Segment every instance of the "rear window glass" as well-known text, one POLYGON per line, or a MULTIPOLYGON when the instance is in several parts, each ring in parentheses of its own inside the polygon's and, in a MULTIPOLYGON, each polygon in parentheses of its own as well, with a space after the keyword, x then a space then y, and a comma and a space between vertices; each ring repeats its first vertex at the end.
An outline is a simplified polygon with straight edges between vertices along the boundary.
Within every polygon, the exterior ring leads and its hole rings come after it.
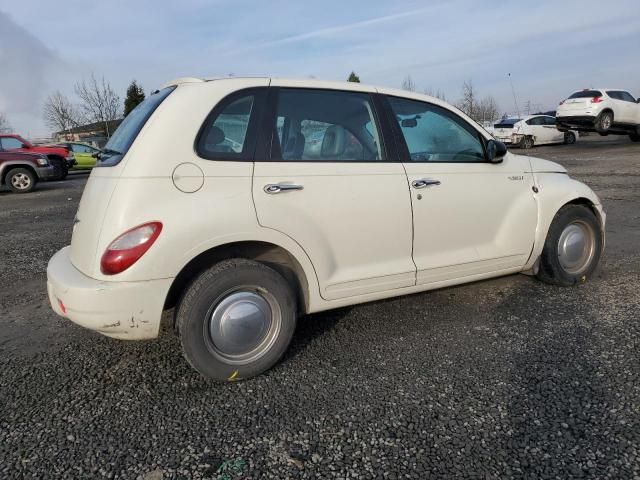
POLYGON ((509 118, 511 119, 506 119, 502 120, 498 123, 494 124, 494 128, 513 128, 514 124, 522 120, 518 118, 509 118))
POLYGON ((584 90, 582 91, 576 92, 572 94, 569 98, 570 99, 583 98, 591 98, 603 96, 601 92, 596 90, 584 90))
POLYGON ((176 88, 174 87, 168 87, 149 96, 127 115, 118 127, 105 146, 97 164, 100 167, 104 167, 116 165, 124 156, 149 118, 166 97, 176 88))

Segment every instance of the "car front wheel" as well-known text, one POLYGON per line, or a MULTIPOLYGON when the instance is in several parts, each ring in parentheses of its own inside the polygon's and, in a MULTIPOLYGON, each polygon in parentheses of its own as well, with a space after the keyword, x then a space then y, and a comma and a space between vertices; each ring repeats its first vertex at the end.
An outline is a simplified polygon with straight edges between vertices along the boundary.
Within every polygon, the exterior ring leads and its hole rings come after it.
POLYGON ((25 168, 15 168, 8 172, 5 178, 5 182, 12 191, 18 193, 27 193, 33 190, 37 181, 35 175, 29 170, 25 168))
POLYGON ((263 264, 245 259, 231 259, 220 262, 199 275, 185 291, 176 314, 176 324, 181 340, 184 355, 191 366, 205 376, 220 381, 236 381, 252 377, 268 370, 281 358, 290 343, 297 320, 296 300, 291 288, 285 279, 276 271, 263 264))
POLYGON ((637 134, 630 134, 629 136, 632 142, 640 142, 640 134, 636 133, 637 134))
POLYGON ((585 282, 592 274, 597 266, 602 252, 603 238, 600 223, 592 211, 588 207, 581 205, 566 205, 559 210, 550 226, 541 256, 537 277, 544 282, 556 285, 569 286, 585 282))

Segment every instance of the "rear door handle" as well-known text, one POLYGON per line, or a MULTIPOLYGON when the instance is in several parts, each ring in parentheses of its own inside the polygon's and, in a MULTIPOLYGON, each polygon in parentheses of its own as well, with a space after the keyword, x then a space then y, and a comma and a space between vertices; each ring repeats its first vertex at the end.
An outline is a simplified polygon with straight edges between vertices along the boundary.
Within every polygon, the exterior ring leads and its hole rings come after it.
POLYGON ((416 189, 422 189, 430 186, 434 186, 441 185, 441 183, 439 180, 431 179, 418 179, 411 182, 412 187, 416 189))
POLYGON ((276 194, 288 191, 299 190, 303 190, 303 185, 298 184, 280 183, 275 184, 268 184, 264 186, 263 190, 268 194, 276 194))

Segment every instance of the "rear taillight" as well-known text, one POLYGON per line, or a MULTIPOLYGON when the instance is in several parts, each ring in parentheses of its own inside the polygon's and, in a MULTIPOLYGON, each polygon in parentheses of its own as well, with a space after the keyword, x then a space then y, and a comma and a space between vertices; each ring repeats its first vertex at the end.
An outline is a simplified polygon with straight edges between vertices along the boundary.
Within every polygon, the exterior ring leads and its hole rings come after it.
POLYGON ((603 101, 602 99, 603 98, 599 96, 597 97, 593 97, 591 101, 591 103, 599 103, 603 101))
POLYGON ((162 227, 162 223, 158 222, 149 222, 130 229, 111 242, 105 251, 101 259, 101 270, 104 275, 114 275, 123 272, 141 258, 153 244, 161 233, 162 227))

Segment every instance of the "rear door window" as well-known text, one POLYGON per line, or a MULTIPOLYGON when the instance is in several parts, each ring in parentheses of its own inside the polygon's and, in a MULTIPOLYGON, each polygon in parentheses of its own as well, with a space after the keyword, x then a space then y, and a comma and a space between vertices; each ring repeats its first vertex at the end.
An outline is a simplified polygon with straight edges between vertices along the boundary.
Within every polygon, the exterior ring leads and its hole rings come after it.
POLYGON ((97 164, 98 167, 107 167, 115 165, 119 163, 133 143, 141 130, 156 109, 162 102, 175 88, 175 86, 165 88, 150 95, 125 117, 105 146, 97 164))
POLYGON ((544 121, 543 117, 536 117, 529 119, 526 123, 529 125, 533 126, 537 126, 544 125, 544 121))
POLYGON ((365 93, 328 90, 279 88, 275 116, 275 133, 271 146, 271 159, 278 161, 360 162, 381 161, 385 159, 378 128, 370 95, 365 93))

